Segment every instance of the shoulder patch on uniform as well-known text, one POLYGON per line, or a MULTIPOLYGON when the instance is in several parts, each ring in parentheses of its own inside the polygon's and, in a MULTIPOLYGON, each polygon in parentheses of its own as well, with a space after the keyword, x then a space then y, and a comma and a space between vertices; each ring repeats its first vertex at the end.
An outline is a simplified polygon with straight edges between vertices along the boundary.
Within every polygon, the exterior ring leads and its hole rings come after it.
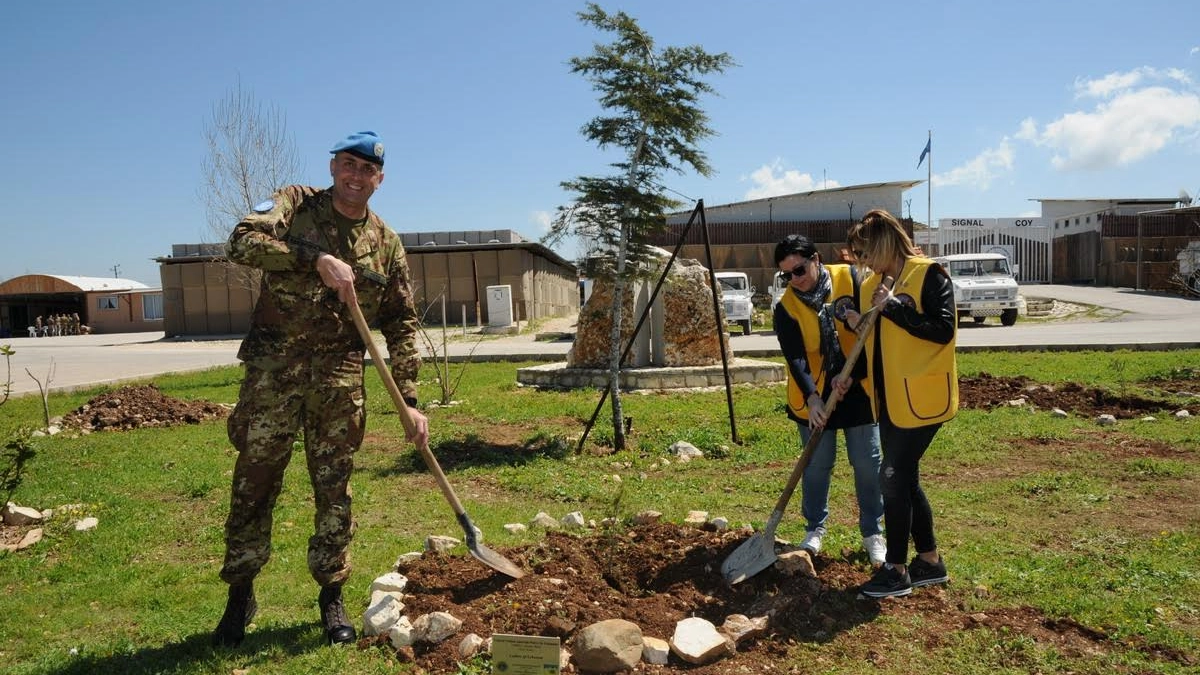
POLYGON ((275 201, 272 199, 268 199, 254 206, 252 210, 256 213, 265 213, 269 212, 275 208, 275 201))

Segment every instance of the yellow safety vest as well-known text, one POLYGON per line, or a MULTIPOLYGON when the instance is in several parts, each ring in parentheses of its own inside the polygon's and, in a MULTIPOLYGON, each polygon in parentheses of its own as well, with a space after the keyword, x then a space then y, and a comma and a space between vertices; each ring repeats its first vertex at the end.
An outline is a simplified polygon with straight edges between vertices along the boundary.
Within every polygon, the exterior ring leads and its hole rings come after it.
MULTIPOLYGON (((779 302, 799 326, 803 337, 808 366, 819 394, 825 390, 826 377, 820 341, 821 337, 817 313, 799 299, 789 286, 779 302)), ((832 288, 830 304, 843 297, 854 299, 854 281, 849 264, 829 264, 824 267, 830 273, 832 288)), ((787 407, 797 418, 808 420, 808 408, 806 398, 792 375, 790 368, 785 368, 787 372, 787 407)), ((857 338, 856 333, 839 325, 837 332, 843 355, 850 353, 857 338)), ((870 387, 864 382, 865 391, 870 392, 870 387)))
MULTIPOLYGON (((881 340, 883 378, 888 414, 893 424, 901 428, 916 428, 946 421, 956 416, 959 400, 955 352, 957 325, 955 320, 955 335, 948 344, 942 345, 915 337, 889 319, 880 316, 865 346, 869 376, 873 378, 875 340, 881 340)), ((922 289, 929 266, 936 263, 927 258, 914 257, 907 260, 893 287, 893 294, 907 304, 912 304, 918 312, 922 311, 922 289)), ((870 308, 872 295, 880 282, 880 274, 873 274, 863 282, 860 294, 860 307, 863 312, 870 308)), ((874 390, 870 389, 873 412, 878 420, 878 403, 874 390)))

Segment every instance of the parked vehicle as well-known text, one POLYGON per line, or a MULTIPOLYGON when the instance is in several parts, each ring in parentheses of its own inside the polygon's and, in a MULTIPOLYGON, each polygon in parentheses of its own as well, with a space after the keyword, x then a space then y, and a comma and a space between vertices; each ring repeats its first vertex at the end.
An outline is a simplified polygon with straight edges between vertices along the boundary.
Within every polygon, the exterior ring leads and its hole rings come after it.
POLYGON ((1015 269, 1009 265, 1008 257, 998 253, 976 253, 941 256, 936 259, 949 273, 954 289, 958 318, 971 318, 977 323, 982 323, 990 316, 999 316, 1004 327, 1016 324, 1021 303, 1018 285, 1014 277, 1015 269))
POLYGON ((784 280, 782 276, 783 272, 776 272, 772 278, 772 285, 770 290, 771 304, 772 309, 781 299, 788 286, 788 281, 784 280))
POLYGON ((752 331, 753 304, 752 299, 755 289, 750 283, 748 275, 742 272, 730 271, 714 272, 721 295, 727 321, 737 323, 742 327, 743 335, 749 335, 752 331))

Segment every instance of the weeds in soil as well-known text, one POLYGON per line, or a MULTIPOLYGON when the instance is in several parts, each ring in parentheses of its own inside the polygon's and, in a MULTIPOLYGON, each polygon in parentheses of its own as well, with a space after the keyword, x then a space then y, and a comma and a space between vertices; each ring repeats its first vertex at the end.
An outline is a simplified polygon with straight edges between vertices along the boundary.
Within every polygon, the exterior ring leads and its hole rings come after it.
MULTIPOLYGON (((1183 673, 1200 661, 1200 471, 1200 420, 1162 415, 1154 423, 1131 419, 1103 429, 1081 415, 1059 419, 1025 407, 963 411, 940 430, 922 463, 922 484, 933 504, 941 547, 951 571, 946 605, 981 615, 1028 607, 1051 620, 1068 620, 1108 636, 1101 653, 1076 653, 1007 629, 971 630, 905 604, 856 629, 779 647, 779 669, 859 673, 867 650, 887 657, 878 667, 886 672, 1106 672, 1183 673)), ((72 675, 93 672, 194 675, 248 670, 256 675, 406 673, 386 649, 338 650, 324 647, 305 557, 312 526, 312 496, 302 456, 290 463, 275 513, 272 560, 255 584, 260 613, 242 648, 228 652, 210 649, 207 640, 224 604, 225 585, 218 579, 233 453, 221 421, 189 426, 38 438, 31 441, 9 499, 39 509, 81 503, 101 524, 90 532, 75 532, 64 515, 50 519, 44 540, 27 550, 0 556, 0 660, 13 675, 72 675)), ((491 547, 531 544, 528 566, 537 568, 537 533, 509 534, 503 524, 527 521, 539 511, 620 519, 652 508, 674 523, 696 508, 728 518, 735 526, 766 520, 798 452, 796 427, 779 409, 784 386, 738 387, 734 395, 741 446, 731 445, 723 391, 626 397, 635 442, 619 453, 599 446, 604 416, 583 454, 575 455, 571 442, 596 404, 597 391, 547 392, 514 386, 516 363, 477 363, 461 378, 461 406, 430 409, 432 448, 491 547), (678 439, 711 449, 726 444, 729 453, 680 464, 666 450, 678 439)), ((355 459, 354 510, 358 528, 350 553, 356 569, 345 590, 352 615, 363 611, 370 581, 431 534, 457 534, 458 525, 433 481, 404 443, 402 427, 376 374, 368 371, 368 439, 355 459)), ((1195 368, 1200 350, 1170 352, 1076 353, 966 353, 958 359, 963 374, 1026 375, 1039 382, 1075 382, 1115 390, 1138 388, 1151 377, 1195 368)), ((840 449, 830 496, 829 555, 859 546, 852 473, 840 449)), ((155 382, 166 395, 230 403, 237 399, 239 368, 161 377, 155 382)), ((7 400, 0 415, 0 439, 41 423, 41 401, 31 396, 7 400)), ((798 540, 804 528, 797 501, 778 528, 780 538, 798 540)), ((54 410, 73 410, 98 392, 50 394, 54 410)), ((437 398, 431 377, 421 384, 421 401, 437 398)), ((465 673, 487 672, 484 659, 462 664, 465 673)))

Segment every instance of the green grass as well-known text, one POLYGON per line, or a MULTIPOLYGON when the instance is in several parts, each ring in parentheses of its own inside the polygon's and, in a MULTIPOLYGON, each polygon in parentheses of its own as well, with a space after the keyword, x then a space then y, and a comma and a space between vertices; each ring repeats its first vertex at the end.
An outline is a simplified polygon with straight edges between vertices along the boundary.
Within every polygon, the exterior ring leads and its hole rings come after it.
MULTIPOLYGON (((1195 418, 1123 422, 1114 429, 1022 408, 966 410, 940 431, 921 466, 954 582, 946 592, 964 611, 987 613, 1027 607, 1048 617, 1069 619, 1112 637, 1106 654, 1077 653, 1012 633, 955 629, 931 647, 912 638, 934 617, 894 613, 825 640, 796 644, 779 668, 860 673, 867 648, 887 654, 885 672, 1187 672, 1184 664, 1154 656, 1155 650, 1200 657, 1200 524, 1191 505, 1200 500, 1200 427, 1195 418)), ((261 611, 242 650, 212 651, 207 638, 223 606, 225 586, 217 577, 233 455, 221 422, 193 426, 27 439, 31 452, 6 499, 43 509, 78 503, 101 523, 94 531, 75 532, 67 516, 50 519, 43 541, 28 551, 0 554, 0 660, 12 674, 115 673, 373 673, 407 672, 385 649, 327 650, 316 622, 316 587, 307 574, 305 552, 312 521, 311 493, 301 457, 291 463, 275 516, 274 555, 258 582, 261 611)), ((782 385, 738 388, 734 396, 740 445, 731 442, 724 392, 624 396, 625 414, 635 419, 628 449, 612 453, 606 406, 583 453, 575 454, 576 440, 599 400, 597 391, 545 392, 515 386, 515 364, 477 363, 467 367, 454 407, 431 409, 432 446, 473 520, 493 547, 529 543, 538 534, 509 535, 503 524, 528 521, 539 510, 557 517, 575 509, 594 519, 654 508, 678 523, 693 508, 762 526, 799 451, 797 430, 781 411, 782 385), (689 463, 664 462, 671 442, 689 440, 709 456, 689 463)), ((358 530, 350 553, 356 569, 347 597, 363 598, 372 577, 390 569, 398 554, 419 549, 426 534, 462 534, 417 454, 404 444, 399 418, 373 371, 368 373, 368 431, 353 481, 358 530)), ((1200 351, 1167 352, 968 353, 958 359, 962 374, 1026 375, 1040 382, 1076 381, 1119 391, 1148 391, 1168 378, 1193 373, 1200 351)), ((224 368, 195 374, 162 377, 156 383, 169 396, 233 403, 241 370, 224 368)), ((828 551, 858 546, 850 472, 843 458, 834 472, 828 551)), ((0 406, 0 441, 41 425, 41 402, 24 396, 0 406)), ((51 395, 51 415, 66 414, 100 391, 51 395)), ((796 540, 803 530, 796 497, 777 533, 796 540)), ((436 383, 421 384, 422 400, 435 398, 436 383)))

